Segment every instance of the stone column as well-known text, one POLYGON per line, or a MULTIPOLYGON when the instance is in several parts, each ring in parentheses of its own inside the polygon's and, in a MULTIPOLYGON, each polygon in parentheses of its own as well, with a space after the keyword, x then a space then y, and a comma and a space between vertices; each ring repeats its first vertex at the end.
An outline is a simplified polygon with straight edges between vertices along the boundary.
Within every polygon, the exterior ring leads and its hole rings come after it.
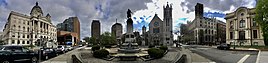
POLYGON ((37 23, 38 25, 37 29, 38 27, 37 31, 38 29, 38 33, 40 33, 41 29, 40 25, 41 26, 40 22, 41 23, 40 21, 37 23))

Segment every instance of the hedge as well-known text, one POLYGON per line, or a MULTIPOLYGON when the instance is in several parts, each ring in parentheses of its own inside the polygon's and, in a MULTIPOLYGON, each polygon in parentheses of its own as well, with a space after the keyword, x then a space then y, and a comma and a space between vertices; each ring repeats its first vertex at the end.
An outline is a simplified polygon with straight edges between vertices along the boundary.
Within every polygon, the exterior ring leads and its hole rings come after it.
POLYGON ((96 45, 92 46, 92 51, 100 50, 100 46, 99 45, 96 45))
POLYGON ((166 46, 161 46, 158 48, 165 51, 168 50, 168 47, 166 46))
POLYGON ((106 56, 110 54, 109 53, 107 50, 103 49, 99 50, 97 50, 93 52, 93 57, 100 58, 108 57, 106 56))
POLYGON ((156 48, 150 48, 149 50, 148 48, 148 53, 150 57, 155 58, 155 59, 160 58, 164 56, 164 50, 163 50, 156 48))

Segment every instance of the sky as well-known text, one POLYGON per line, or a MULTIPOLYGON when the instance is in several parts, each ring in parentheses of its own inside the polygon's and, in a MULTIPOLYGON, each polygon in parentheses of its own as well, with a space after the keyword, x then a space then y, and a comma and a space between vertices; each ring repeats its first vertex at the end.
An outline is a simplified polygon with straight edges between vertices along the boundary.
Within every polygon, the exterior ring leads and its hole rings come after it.
POLYGON ((127 32, 126 31, 125 26, 126 28, 126 22, 127 18, 126 14, 128 8, 129 9, 133 12, 132 18, 134 22, 133 27, 134 25, 134 31, 138 31, 141 32, 141 30, 142 26, 146 26, 148 32, 148 25, 152 19, 155 14, 157 14, 163 21, 163 7, 167 5, 168 4, 172 5, 173 9, 172 11, 174 39, 176 39, 177 35, 177 33, 179 30, 180 24, 185 23, 188 21, 192 21, 195 17, 194 10, 194 6, 198 3, 202 3, 204 6, 204 16, 207 17, 213 17, 224 22, 226 21, 224 18, 226 13, 234 12, 237 8, 242 7, 254 8, 256 4, 256 0, 0 0, 0 29, 1 31, 4 27, 4 26, 7 21, 8 16, 11 11, 13 11, 28 15, 30 15, 30 12, 32 8, 35 4, 35 2, 39 2, 39 6, 41 7, 44 14, 45 16, 48 12, 51 16, 51 19, 53 24, 55 25, 62 22, 67 18, 75 16, 79 18, 81 30, 81 39, 84 37, 90 37, 91 35, 91 24, 92 20, 96 19, 100 20, 101 24, 101 32, 111 32, 111 27, 116 21, 117 19, 117 22, 122 24, 123 26, 123 33, 127 32))

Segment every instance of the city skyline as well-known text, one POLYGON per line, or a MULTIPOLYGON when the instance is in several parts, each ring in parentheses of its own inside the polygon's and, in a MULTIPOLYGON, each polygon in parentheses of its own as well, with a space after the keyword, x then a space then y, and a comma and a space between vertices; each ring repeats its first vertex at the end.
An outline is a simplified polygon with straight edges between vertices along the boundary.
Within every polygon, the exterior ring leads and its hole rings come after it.
MULTIPOLYGON (((189 3, 197 3, 197 0, 189 0, 185 1, 179 0, 171 0, 167 1, 161 0, 162 1, 154 0, 151 1, 149 0, 134 1, 130 0, 122 0, 124 1, 116 0, 111 1, 109 0, 101 0, 75 1, 61 0, 57 1, 47 0, 46 1, 40 0, 29 0, 25 1, 7 0, 0 0, 0 16, 1 14, 0 19, 1 30, 3 29, 4 25, 7 21, 8 14, 12 11, 21 12, 19 13, 27 14, 31 13, 29 12, 32 6, 35 5, 35 2, 39 2, 39 4, 42 8, 42 9, 45 13, 43 14, 50 13, 53 25, 54 24, 55 25, 62 22, 67 18, 73 16, 77 16, 81 22, 81 39, 84 37, 91 36, 91 30, 90 24, 91 26, 91 21, 95 19, 99 19, 102 25, 101 26, 101 32, 110 32, 110 27, 114 24, 116 20, 123 25, 123 33, 127 32, 126 31, 126 20, 125 13, 127 9, 129 9, 133 10, 133 17, 132 17, 134 21, 133 26, 134 24, 134 31, 138 31, 141 32, 142 26, 145 25, 148 31, 148 25, 154 15, 154 14, 158 14, 161 19, 163 20, 163 6, 164 6, 168 3, 173 5, 173 28, 174 32, 178 31, 179 29, 179 23, 186 23, 187 20, 191 21, 195 18, 194 15, 194 5, 196 4, 186 4, 189 3)), ((225 23, 224 16, 225 18, 225 13, 232 12, 239 7, 244 6, 244 7, 248 7, 250 8, 255 7, 255 0, 245 0, 227 1, 225 0, 220 2, 219 1, 221 0, 209 0, 209 2, 206 2, 206 1, 207 0, 199 1, 199 2, 205 5, 204 10, 204 15, 205 17, 209 17, 213 16, 220 20, 223 20, 225 23), (216 4, 211 2, 219 2, 218 5, 217 6, 216 4), (234 2, 232 3, 230 5, 230 2, 234 2), (218 7, 221 6, 223 7, 218 7)), ((176 35, 174 35, 175 39, 176 35)))

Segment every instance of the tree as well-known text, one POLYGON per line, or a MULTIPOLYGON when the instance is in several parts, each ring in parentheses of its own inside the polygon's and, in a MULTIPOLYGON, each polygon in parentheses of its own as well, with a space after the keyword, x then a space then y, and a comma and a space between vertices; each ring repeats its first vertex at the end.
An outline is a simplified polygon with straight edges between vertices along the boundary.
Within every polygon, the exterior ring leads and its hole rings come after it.
POLYGON ((85 37, 82 39, 86 42, 89 42, 90 40, 90 38, 89 37, 85 37))
POLYGON ((108 45, 115 45, 116 43, 116 38, 110 35, 112 34, 108 32, 104 32, 100 37, 101 37, 101 38, 100 42, 101 40, 101 45, 105 46, 108 45))
POLYGON ((267 5, 268 1, 268 0, 257 0, 256 11, 255 9, 256 12, 255 19, 261 28, 261 31, 262 29, 264 39, 265 45, 268 45, 268 10, 267 12, 268 8, 268 3, 267 5))
POLYGON ((92 45, 96 45, 99 44, 98 40, 94 37, 90 37, 89 39, 89 43, 94 44, 92 45))

